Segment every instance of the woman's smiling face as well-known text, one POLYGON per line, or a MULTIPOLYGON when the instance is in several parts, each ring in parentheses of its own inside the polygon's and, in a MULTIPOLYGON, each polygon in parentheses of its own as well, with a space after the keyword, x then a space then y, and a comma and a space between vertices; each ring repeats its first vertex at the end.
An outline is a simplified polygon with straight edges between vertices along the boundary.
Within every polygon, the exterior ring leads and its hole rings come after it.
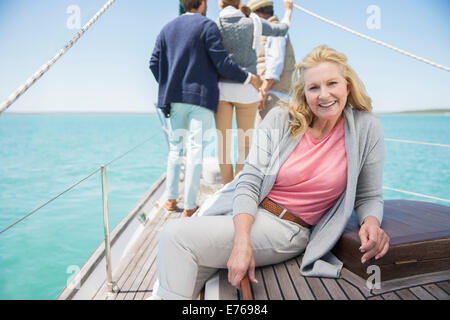
POLYGON ((305 96, 308 104, 316 119, 323 121, 337 121, 341 115, 347 102, 347 98, 350 92, 350 86, 342 75, 337 64, 330 62, 322 62, 316 66, 306 69, 304 74, 305 84, 305 96))

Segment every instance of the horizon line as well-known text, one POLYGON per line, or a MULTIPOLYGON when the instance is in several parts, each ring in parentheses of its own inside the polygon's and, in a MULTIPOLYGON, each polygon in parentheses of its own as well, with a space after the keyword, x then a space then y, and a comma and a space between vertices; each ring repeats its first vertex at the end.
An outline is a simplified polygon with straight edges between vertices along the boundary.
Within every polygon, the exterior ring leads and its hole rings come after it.
MULTIPOLYGON (((158 112, 156 110, 148 111, 44 111, 12 111, 8 110, 3 114, 14 114, 18 115, 23 114, 23 115, 42 114, 90 114, 94 115, 95 114, 154 114, 158 112)), ((450 108, 431 108, 429 109, 413 109, 397 111, 379 110, 381 111, 373 111, 371 112, 379 114, 383 114, 390 113, 388 114, 397 113, 446 113, 450 112, 450 108)))

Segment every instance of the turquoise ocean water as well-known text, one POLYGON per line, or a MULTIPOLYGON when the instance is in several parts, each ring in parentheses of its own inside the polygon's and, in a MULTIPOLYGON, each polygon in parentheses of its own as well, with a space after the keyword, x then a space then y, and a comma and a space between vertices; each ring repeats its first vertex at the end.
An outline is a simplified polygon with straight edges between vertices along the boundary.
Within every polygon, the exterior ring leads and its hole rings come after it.
MULTIPOLYGON (((168 148, 156 114, 136 115, 15 115, 7 114, 0 117, 0 230, 44 203, 106 163, 117 157, 139 143, 151 138, 148 142, 107 168, 110 220, 111 231, 165 170, 168 148)), ((103 236, 103 215, 100 173, 93 176, 22 222, 0 235, 0 299, 55 299, 73 273, 74 268, 81 266, 100 243, 103 236)), ((386 156, 383 185, 390 187, 450 200, 450 148, 386 141, 386 156)), ((438 115, 380 115, 386 138, 423 141, 450 145, 450 117, 438 115)), ((391 191, 384 190, 384 199, 427 199, 391 191)), ((434 200, 427 200, 444 205, 450 203, 434 200)))

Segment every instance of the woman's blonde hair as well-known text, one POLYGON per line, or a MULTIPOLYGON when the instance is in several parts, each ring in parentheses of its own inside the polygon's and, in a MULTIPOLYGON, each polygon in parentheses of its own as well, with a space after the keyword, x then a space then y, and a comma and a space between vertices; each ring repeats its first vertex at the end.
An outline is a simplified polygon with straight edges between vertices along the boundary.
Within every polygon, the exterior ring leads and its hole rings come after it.
POLYGON ((244 5, 242 5, 240 0, 219 0, 219 7, 223 9, 224 8, 228 6, 232 6, 236 8, 237 9, 241 10, 242 13, 248 18, 252 11, 248 6, 244 5))
POLYGON ((350 92, 347 101, 353 108, 364 111, 372 111, 371 99, 367 94, 364 85, 356 73, 347 63, 347 56, 323 45, 317 47, 303 59, 303 61, 297 65, 293 75, 293 84, 291 90, 291 100, 289 103, 285 102, 281 105, 288 108, 292 118, 290 121, 291 134, 291 138, 297 138, 307 130, 308 126, 312 123, 314 116, 310 108, 307 103, 305 93, 305 82, 304 75, 306 70, 323 62, 331 62, 336 63, 340 70, 341 74, 350 86, 350 92))

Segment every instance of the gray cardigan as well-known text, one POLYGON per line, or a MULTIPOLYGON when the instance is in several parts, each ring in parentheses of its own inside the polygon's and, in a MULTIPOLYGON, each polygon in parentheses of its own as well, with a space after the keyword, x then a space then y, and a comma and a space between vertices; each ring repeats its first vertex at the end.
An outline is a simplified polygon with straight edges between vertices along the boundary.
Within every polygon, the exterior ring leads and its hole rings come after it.
MULTIPOLYGON (((217 24, 223 39, 222 43, 226 50, 232 60, 246 71, 255 74, 257 73, 257 52, 252 48, 254 27, 252 18, 246 17, 218 17, 217 24)), ((261 18, 262 26, 262 35, 267 36, 284 36, 287 34, 289 27, 286 23, 271 23, 261 18)), ((221 79, 221 81, 229 81, 231 80, 221 79)))
MULTIPOLYGON (((343 264, 330 251, 340 238, 353 212, 357 215, 360 225, 367 216, 374 216, 381 223, 383 215, 382 182, 384 159, 384 138, 381 124, 377 117, 371 113, 357 110, 348 105, 344 108, 345 128, 345 145, 348 164, 347 188, 336 202, 313 228, 310 239, 305 251, 300 270, 304 276, 314 276, 338 278, 343 264)), ((206 201, 199 210, 198 215, 217 215, 246 213, 255 215, 260 202, 264 199, 271 189, 275 181, 279 168, 291 153, 302 137, 295 139, 290 138, 290 129, 288 121, 290 117, 288 110, 280 107, 275 107, 269 112, 256 130, 249 155, 245 162, 244 169, 237 178, 225 186, 206 201)))

